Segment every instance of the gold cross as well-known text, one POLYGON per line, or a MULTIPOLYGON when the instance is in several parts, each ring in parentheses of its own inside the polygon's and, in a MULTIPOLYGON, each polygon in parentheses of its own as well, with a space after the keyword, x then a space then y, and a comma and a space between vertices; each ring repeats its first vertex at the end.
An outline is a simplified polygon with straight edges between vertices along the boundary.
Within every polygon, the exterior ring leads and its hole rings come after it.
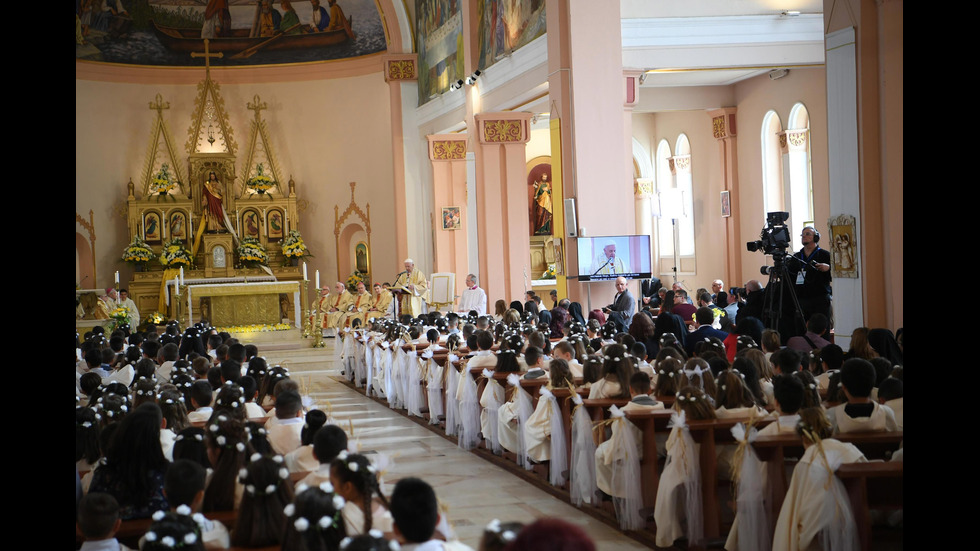
POLYGON ((255 117, 257 122, 259 119, 259 115, 260 111, 267 108, 267 103, 260 101, 260 96, 256 94, 252 102, 247 103, 247 109, 255 111, 255 117))
POLYGON ((223 52, 213 53, 209 53, 209 39, 204 39, 204 53, 196 52, 191 52, 191 58, 200 57, 204 57, 206 66, 206 78, 210 80, 210 67, 209 62, 211 57, 219 58, 223 58, 224 56, 223 52))
POLYGON ((169 109, 169 102, 164 102, 161 94, 157 93, 155 97, 155 101, 149 103, 149 108, 158 111, 158 117, 162 117, 162 110, 169 109))

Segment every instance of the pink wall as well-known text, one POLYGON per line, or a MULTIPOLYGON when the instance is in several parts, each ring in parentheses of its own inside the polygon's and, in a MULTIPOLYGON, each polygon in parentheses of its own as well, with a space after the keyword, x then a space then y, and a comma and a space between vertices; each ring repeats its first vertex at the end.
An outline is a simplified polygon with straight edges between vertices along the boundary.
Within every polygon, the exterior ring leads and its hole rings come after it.
MULTIPOLYGON (((802 102, 809 112, 810 124, 811 174, 814 193, 814 215, 819 231, 825 231, 829 213, 829 187, 827 165, 827 123, 825 70, 821 68, 792 69, 786 77, 773 81, 763 75, 734 84, 737 107, 740 194, 736 201, 733 197, 733 208, 740 211, 740 227, 743 241, 754 240, 765 223, 762 181, 761 129, 764 116, 771 109, 777 112, 785 130, 793 104, 802 102)), ((736 283, 741 287, 748 279, 760 279, 758 267, 767 263, 771 265, 771 259, 760 254, 746 251, 743 243, 741 248, 742 280, 736 283)))
MULTIPOLYGON (((319 268, 323 277, 332 278, 338 267, 334 241, 334 204, 344 209, 350 200, 348 181, 358 181, 356 200, 362 209, 370 202, 372 214, 372 268, 378 278, 388 278, 401 268, 392 236, 396 235, 392 187, 391 126, 388 85, 378 73, 341 79, 279 83, 227 84, 218 80, 238 148, 238 171, 242 167, 253 113, 244 107, 257 93, 270 108, 262 112, 284 178, 294 177, 299 198, 308 201, 308 207, 300 213, 299 228, 314 257, 309 260, 310 273, 319 268)), ((128 280, 126 268, 116 261, 129 238, 125 222, 114 210, 125 203, 127 181, 132 178, 139 188, 154 112, 146 107, 158 92, 172 107, 164 113, 186 173, 186 154, 184 148, 196 93, 196 84, 141 84, 76 80, 76 212, 86 213, 93 208, 98 242, 96 263, 101 285, 118 268, 128 280)), ((376 72, 381 66, 375 57, 376 72)))

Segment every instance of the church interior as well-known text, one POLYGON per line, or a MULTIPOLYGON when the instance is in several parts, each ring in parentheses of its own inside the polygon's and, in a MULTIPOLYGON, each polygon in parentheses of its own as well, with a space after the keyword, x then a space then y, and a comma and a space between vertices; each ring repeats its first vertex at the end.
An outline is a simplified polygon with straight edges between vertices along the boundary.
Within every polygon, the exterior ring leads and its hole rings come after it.
MULTIPOLYGON (((766 278, 759 269, 773 263, 772 256, 747 250, 774 211, 789 212, 790 252, 800 249, 800 229, 812 224, 834 256, 833 301, 834 342, 847 350, 854 329, 903 327, 903 0, 693 0, 684 2, 545 0, 512 3, 504 0, 340 0, 352 38, 365 5, 375 8, 380 41, 372 53, 308 62, 278 52, 271 62, 237 63, 198 39, 184 63, 108 62, 113 31, 76 32, 76 291, 127 288, 144 318, 151 312, 187 320, 220 315, 221 292, 201 289, 192 304, 181 295, 183 279, 265 282, 278 297, 248 306, 300 330, 319 291, 358 274, 367 284, 393 281, 408 257, 425 274, 455 274, 449 300, 463 293, 466 274, 475 273, 490 302, 522 300, 528 290, 580 302, 587 311, 607 305, 616 292, 611 281, 579 281, 579 240, 604 236, 648 235, 650 273, 668 285, 677 282, 692 291, 720 278, 728 289, 766 278), (151 262, 123 262, 122 252, 139 240, 154 252, 151 262), (292 231, 298 231, 309 251, 297 261, 281 252, 292 231), (213 198, 226 222, 238 235, 210 231, 215 219, 203 216, 213 198), (195 258, 164 267, 159 260, 175 242, 195 258), (256 263, 240 254, 246 236, 268 255, 256 263), (550 185, 546 209, 538 191, 544 180, 550 185)), ((232 21, 261 20, 254 2, 231 2, 232 21)), ((310 15, 308 2, 294 2, 303 26, 310 15)), ((253 323, 229 314, 226 325, 253 323)), ((641 294, 638 280, 627 283, 634 296, 641 294)), ((173 3, 120 2, 121 6, 173 3)))

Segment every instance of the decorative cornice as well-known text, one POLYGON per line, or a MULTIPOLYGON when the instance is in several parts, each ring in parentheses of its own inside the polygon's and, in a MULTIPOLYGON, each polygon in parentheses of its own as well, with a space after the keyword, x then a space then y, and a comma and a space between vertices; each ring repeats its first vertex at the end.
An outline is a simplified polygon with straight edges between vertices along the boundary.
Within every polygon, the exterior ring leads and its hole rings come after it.
POLYGON ((427 136, 429 144, 429 157, 431 161, 450 161, 465 160, 467 151, 467 134, 439 134, 427 136))
POLYGON ((511 143, 526 143, 529 139, 531 113, 516 112, 499 113, 485 113, 474 116, 477 122, 479 139, 481 144, 511 143))
POLYGON ((653 180, 649 178, 639 178, 634 181, 634 194, 637 199, 645 198, 653 196, 654 191, 653 186, 653 180))
POLYGON ((712 118, 712 129, 713 137, 717 139, 733 138, 737 136, 736 125, 736 116, 737 108, 727 108, 712 110, 708 113, 712 118))
POLYGON ((391 54, 383 56, 384 77, 386 82, 399 81, 414 81, 418 79, 417 60, 417 54, 391 54))
POLYGON ((785 154, 791 152, 807 150, 809 133, 808 129, 796 129, 794 130, 787 130, 778 134, 781 153, 785 154))

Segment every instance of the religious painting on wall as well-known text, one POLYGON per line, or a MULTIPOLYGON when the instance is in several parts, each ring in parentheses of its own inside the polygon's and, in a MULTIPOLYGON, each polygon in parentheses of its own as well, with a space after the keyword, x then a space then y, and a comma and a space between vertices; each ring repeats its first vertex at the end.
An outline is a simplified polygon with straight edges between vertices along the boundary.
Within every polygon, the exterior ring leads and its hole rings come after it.
POLYGON ((188 232, 186 216, 183 212, 178 211, 171 213, 169 223, 169 234, 171 239, 180 239, 186 241, 188 232))
POLYGON ((368 253, 368 246, 364 241, 356 243, 354 251, 355 261, 355 270, 363 274, 370 274, 370 263, 368 253))
POLYGON ((524 0, 517 2, 510 0, 478 0, 477 8, 480 15, 478 35, 479 49, 479 68, 483 70, 492 65, 498 60, 532 41, 546 32, 546 19, 545 0, 524 0))
POLYGON ((731 204, 730 191, 726 190, 721 192, 720 201, 721 209, 721 213, 722 217, 731 217, 731 204))
POLYGON ((159 214, 155 212, 148 212, 144 214, 143 223, 143 239, 149 243, 160 243, 162 236, 162 226, 159 214))
POLYGON ((442 218, 443 222, 442 227, 443 230, 459 230, 461 226, 460 207, 456 206, 442 207, 442 218))
POLYGON ((449 90, 451 84, 463 78, 464 65, 462 13, 459 0, 415 0, 416 27, 415 31, 419 66, 418 83, 419 105, 423 105, 437 96, 449 90))
MULTIPOLYGON (((831 242, 829 247, 832 251, 832 276, 839 278, 858 278, 858 272, 857 261, 858 257, 856 233, 855 227, 856 217, 842 214, 830 220, 829 225, 831 229, 831 242)), ((820 245, 824 245, 822 238, 820 245)))
POLYGON ((269 211, 267 217, 268 223, 267 236, 270 241, 277 241, 282 239, 284 235, 284 220, 282 211, 275 209, 269 211))
POLYGON ((529 210, 531 235, 553 235, 553 193, 551 179, 551 160, 549 156, 542 156, 531 160, 528 164, 529 168, 527 179, 529 194, 529 210))
POLYGON ((251 237, 258 238, 260 225, 258 212, 252 209, 248 209, 242 212, 240 233, 242 237, 251 237))
POLYGON ((204 39, 209 39, 210 54, 222 53, 222 57, 210 57, 210 65, 222 66, 285 64, 352 58, 386 51, 386 37, 376 0, 278 0, 269 2, 250 0, 152 0, 146 1, 106 0, 102 2, 76 2, 76 59, 123 64, 162 66, 204 66, 204 57, 191 57, 191 52, 204 53, 204 39))

